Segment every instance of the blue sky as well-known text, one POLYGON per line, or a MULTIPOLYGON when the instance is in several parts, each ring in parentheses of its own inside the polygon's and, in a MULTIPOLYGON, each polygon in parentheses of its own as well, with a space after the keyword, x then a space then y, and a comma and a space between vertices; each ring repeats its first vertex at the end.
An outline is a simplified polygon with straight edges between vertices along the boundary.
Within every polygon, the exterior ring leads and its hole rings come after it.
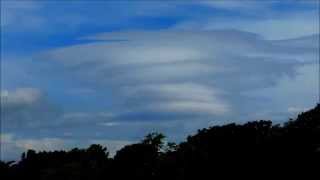
POLYGON ((271 119, 276 123, 280 123, 302 111, 312 107, 317 103, 318 93, 319 25, 319 1, 235 1, 139 1, 37 1, 1 0, 1 7, 1 136, 2 142, 1 159, 15 159, 25 149, 48 150, 86 146, 91 143, 100 143, 106 145, 112 153, 124 145, 139 140, 148 132, 157 131, 165 133, 170 140, 179 142, 198 129, 213 125, 231 122, 243 123, 250 120, 271 119))

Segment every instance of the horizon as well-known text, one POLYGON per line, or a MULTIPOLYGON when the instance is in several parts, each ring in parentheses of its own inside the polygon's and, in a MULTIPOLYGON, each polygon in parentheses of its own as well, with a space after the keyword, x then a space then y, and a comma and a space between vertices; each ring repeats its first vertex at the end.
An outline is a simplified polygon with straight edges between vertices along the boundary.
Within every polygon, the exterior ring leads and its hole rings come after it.
POLYGON ((19 158, 21 153, 29 149, 52 151, 77 147, 81 148, 97 143, 107 146, 111 155, 124 146, 138 141, 150 132, 160 132, 165 134, 169 141, 180 142, 198 130, 209 126, 260 120, 272 120, 275 124, 282 123, 319 104, 319 47, 320 43, 319 26, 320 4, 318 0, 302 1, 275 1, 265 2, 250 0, 242 2, 229 0, 225 1, 132 1, 109 2, 77 0, 68 2, 50 1, 18 1, 1 0, 1 159, 9 160, 19 158))

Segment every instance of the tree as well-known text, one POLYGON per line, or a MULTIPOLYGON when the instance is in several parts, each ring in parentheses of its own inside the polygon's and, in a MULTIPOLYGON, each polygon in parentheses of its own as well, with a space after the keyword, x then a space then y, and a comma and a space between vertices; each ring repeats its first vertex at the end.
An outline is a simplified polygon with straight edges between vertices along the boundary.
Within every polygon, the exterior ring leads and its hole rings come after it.
POLYGON ((145 136, 146 137, 142 140, 142 144, 145 144, 150 145, 156 149, 158 150, 156 151, 161 151, 159 150, 163 147, 164 143, 165 136, 163 134, 155 132, 151 133, 145 136))

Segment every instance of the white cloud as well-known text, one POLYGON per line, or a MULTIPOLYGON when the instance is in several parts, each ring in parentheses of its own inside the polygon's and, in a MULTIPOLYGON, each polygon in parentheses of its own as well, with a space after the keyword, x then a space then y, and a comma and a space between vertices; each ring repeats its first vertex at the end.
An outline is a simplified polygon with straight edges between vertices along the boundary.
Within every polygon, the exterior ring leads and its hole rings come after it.
POLYGON ((42 96, 41 92, 37 89, 33 88, 20 88, 11 92, 7 90, 5 90, 1 91, 1 103, 2 103, 8 106, 26 104, 24 105, 29 105, 34 103, 38 101, 42 98, 42 96))
POLYGON ((150 102, 146 108, 142 103, 141 107, 137 106, 133 108, 136 112, 140 108, 150 111, 175 112, 185 113, 190 112, 200 113, 198 112, 213 114, 213 115, 226 113, 229 109, 225 102, 218 98, 218 94, 215 89, 205 86, 194 83, 172 83, 170 84, 158 84, 127 88, 125 88, 129 90, 126 92, 124 90, 124 94, 130 98, 130 96, 139 96, 143 95, 145 97, 151 96, 150 98, 158 99, 154 103, 150 102))
POLYGON ((272 87, 283 77, 293 77, 297 73, 295 69, 303 64, 313 63, 317 60, 318 52, 317 36, 311 36, 288 40, 278 41, 265 40, 256 34, 234 30, 198 31, 183 31, 167 30, 165 31, 141 31, 104 33, 84 38, 92 40, 102 40, 121 39, 126 41, 98 42, 59 48, 43 54, 43 58, 62 64, 66 70, 71 69, 80 79, 94 83, 101 87, 112 89, 112 94, 115 101, 114 105, 123 113, 143 114, 152 112, 158 115, 165 114, 177 114, 180 118, 191 114, 196 115, 221 116, 243 110, 246 102, 250 104, 248 99, 241 94, 249 91, 272 87))
POLYGON ((93 125, 98 123, 112 120, 116 114, 108 111, 95 112, 77 111, 68 111, 64 110, 56 103, 51 100, 44 92, 39 89, 35 88, 18 88, 10 90, 1 90, 1 121, 2 119, 3 130, 7 131, 18 130, 20 131, 34 129, 41 129, 48 130, 48 128, 60 127, 60 128, 66 125, 73 126, 78 126, 91 124, 93 125))
POLYGON ((295 107, 289 107, 288 110, 289 113, 294 113, 294 114, 303 112, 308 110, 311 108, 307 108, 295 107))

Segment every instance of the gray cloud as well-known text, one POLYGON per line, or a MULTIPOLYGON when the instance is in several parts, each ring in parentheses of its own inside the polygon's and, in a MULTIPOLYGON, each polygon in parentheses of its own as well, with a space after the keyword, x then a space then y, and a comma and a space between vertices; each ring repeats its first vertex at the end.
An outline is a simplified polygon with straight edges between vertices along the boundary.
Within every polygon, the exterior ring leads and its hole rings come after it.
POLYGON ((32 128, 51 125, 50 124, 55 124, 54 119, 58 117, 60 113, 60 110, 49 102, 46 98, 45 94, 39 90, 34 88, 20 88, 13 90, 1 90, 1 117, 3 128, 3 130, 8 130, 26 128, 32 128))

